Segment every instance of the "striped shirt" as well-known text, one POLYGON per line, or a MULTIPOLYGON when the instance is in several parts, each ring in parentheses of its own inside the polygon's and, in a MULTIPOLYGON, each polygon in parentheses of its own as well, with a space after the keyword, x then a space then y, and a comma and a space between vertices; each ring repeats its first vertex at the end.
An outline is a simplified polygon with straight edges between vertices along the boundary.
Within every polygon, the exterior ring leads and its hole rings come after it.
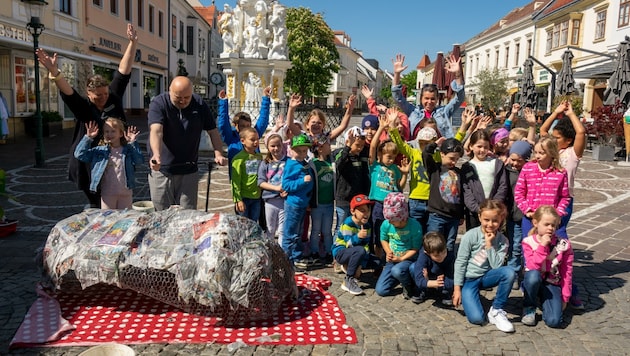
POLYGON ((570 201, 567 172, 563 168, 560 172, 552 166, 544 170, 540 168, 536 161, 530 161, 523 166, 514 189, 514 200, 521 211, 526 215, 529 211, 533 212, 542 205, 552 205, 557 211, 560 216, 566 215, 566 209, 570 201))

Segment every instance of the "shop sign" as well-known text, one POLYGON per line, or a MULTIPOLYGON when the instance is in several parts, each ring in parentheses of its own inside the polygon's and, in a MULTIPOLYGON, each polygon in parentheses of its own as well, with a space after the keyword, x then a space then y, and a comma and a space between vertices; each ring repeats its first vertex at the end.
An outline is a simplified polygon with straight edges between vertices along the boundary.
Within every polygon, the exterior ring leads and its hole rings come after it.
POLYGON ((30 42, 30 37, 28 32, 26 29, 18 28, 8 25, 0 23, 0 37, 5 37, 17 40, 26 42, 30 42))
POLYGON ((101 37, 100 39, 99 37, 99 45, 106 48, 118 51, 120 52, 122 50, 122 46, 120 43, 109 40, 101 37))
POLYGON ((153 54, 148 54, 147 57, 148 61, 156 63, 159 63, 159 57, 153 54))

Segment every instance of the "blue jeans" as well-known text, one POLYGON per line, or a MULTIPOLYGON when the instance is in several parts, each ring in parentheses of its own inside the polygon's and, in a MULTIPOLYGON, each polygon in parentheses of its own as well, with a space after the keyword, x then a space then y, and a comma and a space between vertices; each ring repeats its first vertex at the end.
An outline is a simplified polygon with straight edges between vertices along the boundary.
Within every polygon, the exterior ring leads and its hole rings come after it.
POLYGON ((334 206, 331 202, 331 204, 321 204, 317 207, 311 209, 311 222, 310 247, 311 255, 317 253, 322 257, 331 253, 332 241, 332 229, 334 206), (323 254, 320 248, 320 237, 323 242, 323 254))
POLYGON ((562 232, 556 232, 557 236, 561 237, 568 238, 568 233, 567 235, 566 229, 570 220, 571 216, 572 216, 574 199, 572 196, 568 205, 566 209, 565 210, 567 214, 566 215, 562 217, 561 221, 560 226, 564 228, 562 232))
POLYGON ((261 209, 261 200, 259 199, 243 198, 242 200, 245 206, 245 211, 241 213, 238 213, 238 215, 246 217, 258 223, 260 215, 261 209))
POLYGON ((484 323, 486 319, 482 304, 481 305, 479 290, 496 286, 498 286, 496 294, 492 304, 494 309, 502 309, 506 303, 511 290, 515 275, 513 269, 507 266, 489 270, 481 277, 473 279, 466 279, 462 287, 461 296, 462 304, 467 318, 470 323, 479 325, 484 323))
POLYGON ((414 286, 413 278, 415 261, 407 260, 396 263, 387 262, 375 286, 375 292, 380 296, 385 296, 390 295, 393 290, 399 283, 408 288, 414 286))
POLYGON ((440 232, 446 238, 448 251, 454 251, 455 243, 457 237, 457 233, 460 219, 456 219, 450 218, 440 215, 436 213, 430 213, 428 223, 428 231, 435 232, 440 232))
POLYGON ((509 241, 509 245, 507 254, 508 258, 507 265, 514 269, 515 273, 519 273, 522 267, 522 236, 521 221, 516 222, 508 218, 506 223, 507 229, 507 237, 509 241))
POLYGON ((298 207, 293 206, 285 202, 284 208, 285 218, 283 229, 283 234, 282 247, 291 262, 293 262, 302 259, 302 251, 303 247, 301 241, 302 229, 306 208, 298 207))
POLYGON ((354 276, 357 270, 369 256, 363 246, 351 246, 353 247, 343 248, 336 252, 335 259, 340 265, 347 265, 346 270, 346 276, 354 276))
POLYGON ((383 203, 375 200, 372 210, 371 220, 372 222, 372 231, 370 239, 370 249, 371 253, 376 253, 377 249, 381 252, 382 248, 380 237, 380 228, 382 224, 385 220, 383 214, 383 203))
POLYGON ((536 270, 532 270, 525 273, 522 285, 524 290, 523 307, 537 307, 539 297, 542 305, 542 316, 543 320, 547 326, 554 328, 560 327, 562 320, 562 300, 561 287, 547 283, 543 281, 540 271, 536 270))
POLYGON ((421 224, 423 234, 429 231, 428 226, 429 214, 427 210, 427 200, 411 199, 410 197, 409 202, 409 216, 417 220, 421 224))
POLYGON ((336 206, 335 209, 336 217, 336 221, 335 234, 339 229, 339 228, 345 219, 346 217, 350 216, 350 207, 348 206, 336 206))

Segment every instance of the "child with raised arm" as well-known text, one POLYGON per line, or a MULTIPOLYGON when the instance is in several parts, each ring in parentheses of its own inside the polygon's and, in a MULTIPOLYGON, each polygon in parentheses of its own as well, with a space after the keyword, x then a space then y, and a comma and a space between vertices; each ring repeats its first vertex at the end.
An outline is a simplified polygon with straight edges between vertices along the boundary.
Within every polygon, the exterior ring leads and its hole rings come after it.
POLYGON ((560 218, 554 207, 549 205, 541 205, 532 215, 533 227, 529 234, 523 241, 523 252, 525 259, 525 271, 523 283, 524 294, 522 323, 531 326, 536 325, 536 310, 538 305, 542 304, 542 318, 546 325, 553 328, 561 327, 562 314, 572 294, 572 277, 574 256, 569 240, 555 235, 556 228, 560 222, 560 218))
POLYGON ((258 185, 261 190, 261 196, 264 202, 265 215, 267 226, 267 234, 270 239, 276 238, 276 233, 278 243, 282 246, 282 237, 284 218, 284 199, 288 196, 286 192, 282 190, 282 175, 287 159, 282 138, 279 134, 271 133, 265 139, 268 152, 265 158, 260 164, 258 172, 258 185))
POLYGON ((78 144, 73 155, 82 162, 90 163, 91 172, 90 191, 97 192, 100 187, 101 197, 101 209, 130 209, 133 201, 132 195, 135 184, 135 166, 143 163, 143 157, 136 139, 139 133, 135 126, 129 126, 125 133, 123 121, 116 118, 107 118, 103 124, 103 137, 98 146, 91 148, 92 142, 97 136, 99 131, 97 122, 91 121, 85 124, 86 134, 78 144))
POLYGON ((508 191, 507 181, 504 163, 495 157, 489 156, 490 150, 490 136, 486 130, 477 130, 470 135, 469 143, 469 147, 472 152, 472 158, 462 165, 461 172, 463 180, 464 200, 467 210, 466 215, 466 231, 479 225, 479 205, 488 198, 505 202, 508 191))
POLYGON ((417 257, 418 252, 422 245, 422 231, 419 223, 414 219, 409 219, 408 208, 408 203, 403 193, 399 192, 392 192, 387 195, 384 202, 383 213, 385 220, 381 226, 381 244, 386 257, 386 264, 376 284, 375 291, 379 296, 389 296, 393 291, 394 287, 400 283, 403 288, 403 299, 410 299, 415 303, 420 303, 413 278, 413 265, 417 257))
POLYGON ((444 306, 452 306, 452 297, 454 286, 454 264, 455 258, 454 253, 446 250, 446 240, 443 235, 438 232, 427 232, 423 238, 423 248, 419 253, 414 268, 414 280, 418 289, 418 294, 417 301, 422 302, 432 295, 444 306))
POLYGON ((350 204, 350 216, 346 217, 337 232, 335 241, 332 247, 332 252, 334 260, 337 265, 344 266, 346 275, 341 288, 346 291, 354 295, 359 295, 364 292, 358 284, 357 279, 360 274, 362 265, 367 263, 369 256, 369 241, 371 227, 369 222, 370 218, 371 202, 365 194, 358 194, 351 199, 350 204))
POLYGON ((480 207, 479 213, 481 225, 466 232, 461 240, 455 262, 453 302, 455 307, 462 305, 468 321, 473 324, 482 325, 485 321, 484 310, 480 300, 479 290, 498 286, 496 294, 491 307, 487 314, 489 322, 504 332, 513 332, 514 328, 503 309, 507 302, 515 276, 514 271, 509 267, 503 265, 508 247, 507 238, 501 233, 500 229, 506 214, 506 206, 501 202, 487 199, 480 207))
POLYGON ((248 127, 240 128, 239 134, 243 149, 233 157, 231 164, 231 182, 233 199, 235 203, 235 211, 239 214, 257 222, 260 216, 260 211, 261 207, 260 200, 261 192, 258 183, 258 170, 262 157, 260 153, 257 153, 259 144, 259 137, 257 132, 254 128, 248 127))
POLYGON ((399 167, 394 163, 398 152, 396 144, 390 141, 381 143, 379 138, 384 129, 389 125, 388 120, 396 120, 396 114, 394 109, 390 109, 388 117, 380 118, 379 126, 375 133, 370 146, 370 177, 371 185, 369 198, 374 204, 372 210, 372 223, 374 230, 373 237, 370 243, 370 247, 377 256, 381 257, 382 253, 380 238, 380 227, 384 220, 383 211, 383 202, 388 193, 393 192, 401 192, 405 186, 409 169, 409 165, 406 160, 405 165, 399 167))

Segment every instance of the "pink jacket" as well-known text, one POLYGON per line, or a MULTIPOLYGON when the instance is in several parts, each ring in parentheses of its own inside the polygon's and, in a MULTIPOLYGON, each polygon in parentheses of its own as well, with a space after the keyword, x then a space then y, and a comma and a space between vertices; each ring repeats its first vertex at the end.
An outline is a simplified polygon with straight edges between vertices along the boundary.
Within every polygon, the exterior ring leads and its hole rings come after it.
POLYGON ((541 276, 546 283, 556 285, 561 287, 562 301, 567 303, 572 293, 572 278, 574 254, 570 243, 568 239, 560 239, 553 235, 550 246, 544 246, 540 244, 537 235, 529 235, 522 242, 523 257, 526 262, 525 271, 537 270, 541 272, 541 276))
POLYGON ((526 215, 529 211, 534 212, 540 205, 553 205, 561 217, 567 215, 566 209, 570 202, 570 196, 568 186, 568 180, 566 170, 559 171, 552 167, 542 171, 539 167, 537 161, 530 161, 523 166, 514 189, 514 200, 520 210, 526 215))

